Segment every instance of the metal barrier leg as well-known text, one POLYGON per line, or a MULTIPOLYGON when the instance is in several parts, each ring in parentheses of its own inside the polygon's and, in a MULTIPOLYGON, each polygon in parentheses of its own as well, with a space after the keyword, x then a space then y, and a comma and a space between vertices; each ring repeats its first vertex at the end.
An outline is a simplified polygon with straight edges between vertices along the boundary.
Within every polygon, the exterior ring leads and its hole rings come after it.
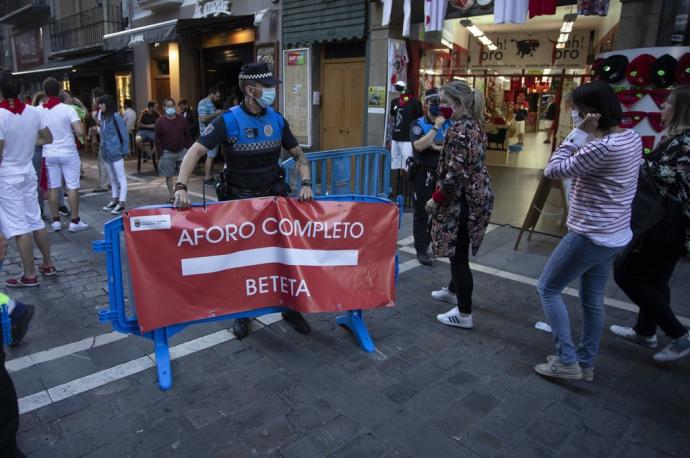
POLYGON ((170 355, 168 341, 167 330, 166 328, 154 329, 154 338, 155 352, 158 374, 158 383, 161 390, 169 390, 172 386, 172 375, 170 355))
POLYGON ((336 318, 336 323, 346 327, 352 331, 357 341, 362 349, 367 352, 375 352, 375 347, 362 316, 362 310, 356 310, 354 311, 349 311, 346 315, 342 315, 336 318))

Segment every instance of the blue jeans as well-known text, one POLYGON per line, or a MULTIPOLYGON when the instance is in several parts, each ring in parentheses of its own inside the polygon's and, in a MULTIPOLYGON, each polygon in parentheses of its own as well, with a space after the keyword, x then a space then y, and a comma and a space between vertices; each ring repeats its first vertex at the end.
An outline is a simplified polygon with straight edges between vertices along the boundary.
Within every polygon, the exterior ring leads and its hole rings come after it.
POLYGON ((558 358, 564 364, 572 364, 579 362, 582 366, 591 367, 598 349, 604 322, 604 292, 614 258, 624 247, 606 247, 597 245, 585 236, 569 231, 551 255, 539 279, 537 286, 545 314, 552 328, 558 358), (561 293, 573 280, 580 278, 579 296, 583 312, 582 328, 580 343, 576 350, 572 340, 569 315, 561 293))

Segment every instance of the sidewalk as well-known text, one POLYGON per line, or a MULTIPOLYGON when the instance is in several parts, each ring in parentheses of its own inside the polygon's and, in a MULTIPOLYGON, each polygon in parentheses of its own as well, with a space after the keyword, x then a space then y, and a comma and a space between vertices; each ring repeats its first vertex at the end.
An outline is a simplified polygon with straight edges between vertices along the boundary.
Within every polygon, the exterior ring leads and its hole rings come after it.
MULTIPOLYGON (((475 329, 470 331, 445 327, 434 318, 450 306, 434 301, 428 293, 448 283, 448 264, 439 258, 430 269, 416 263, 411 243, 411 215, 406 213, 400 235, 400 268, 397 307, 364 314, 378 352, 362 353, 348 332, 336 325, 333 314, 309 315, 314 332, 304 337, 273 315, 253 323, 254 332, 240 342, 227 330, 228 322, 193 327, 173 338, 173 388, 166 393, 158 390, 150 340, 123 336, 98 323, 96 312, 107 305, 104 257, 91 251, 91 241, 101 238, 102 225, 111 216, 100 210, 110 196, 86 194, 82 201, 83 217, 94 228, 80 233, 51 233, 59 276, 42 279, 42 287, 9 293, 37 306, 36 316, 23 345, 8 352, 8 366, 15 382, 22 412, 19 443, 28 457, 224 456, 408 456, 412 457, 503 456, 645 456, 686 455, 690 442, 690 359, 666 367, 652 363, 652 352, 604 334, 593 382, 558 383, 540 378, 531 368, 553 350, 551 336, 533 327, 545 319, 533 284, 559 239, 537 234, 513 252, 517 229, 493 225, 478 256, 472 259, 475 277, 475 329)), ((128 206, 166 202, 167 192, 160 178, 145 175, 132 185, 128 206)), ((634 308, 611 280, 607 288, 606 325, 634 322, 634 308)), ((674 276, 672 288, 674 310, 686 319, 690 316, 690 266, 682 262, 674 276)), ((581 322, 577 297, 567 295, 576 336, 581 322)), ((2 279, 19 272, 18 255, 11 250, 2 279)), ((200 192, 201 177, 194 177, 189 189, 200 192)), ((87 175, 92 178, 96 171, 87 163, 87 175)), ((92 179, 83 188, 93 189, 92 179)))

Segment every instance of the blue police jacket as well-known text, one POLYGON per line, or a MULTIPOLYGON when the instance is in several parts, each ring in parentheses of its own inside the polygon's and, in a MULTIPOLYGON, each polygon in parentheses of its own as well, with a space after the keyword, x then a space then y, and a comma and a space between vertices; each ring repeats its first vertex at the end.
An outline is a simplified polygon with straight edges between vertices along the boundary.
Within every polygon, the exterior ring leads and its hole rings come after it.
POLYGON ((269 188, 273 185, 278 177, 279 169, 279 160, 282 147, 283 132, 285 125, 284 118, 269 106, 261 116, 253 116, 247 113, 238 105, 224 112, 223 117, 226 128, 227 141, 231 146, 225 159, 228 170, 228 185, 244 189, 260 191, 269 188))

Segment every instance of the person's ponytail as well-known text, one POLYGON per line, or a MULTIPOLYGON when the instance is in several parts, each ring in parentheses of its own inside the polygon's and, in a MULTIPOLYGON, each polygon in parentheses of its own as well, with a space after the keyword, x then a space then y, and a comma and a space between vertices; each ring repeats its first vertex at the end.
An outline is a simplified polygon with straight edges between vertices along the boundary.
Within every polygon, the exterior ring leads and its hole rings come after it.
POLYGON ((484 112, 485 108, 483 94, 479 91, 475 89, 472 92, 473 101, 472 106, 472 114, 475 120, 479 125, 483 127, 484 123, 484 112))

